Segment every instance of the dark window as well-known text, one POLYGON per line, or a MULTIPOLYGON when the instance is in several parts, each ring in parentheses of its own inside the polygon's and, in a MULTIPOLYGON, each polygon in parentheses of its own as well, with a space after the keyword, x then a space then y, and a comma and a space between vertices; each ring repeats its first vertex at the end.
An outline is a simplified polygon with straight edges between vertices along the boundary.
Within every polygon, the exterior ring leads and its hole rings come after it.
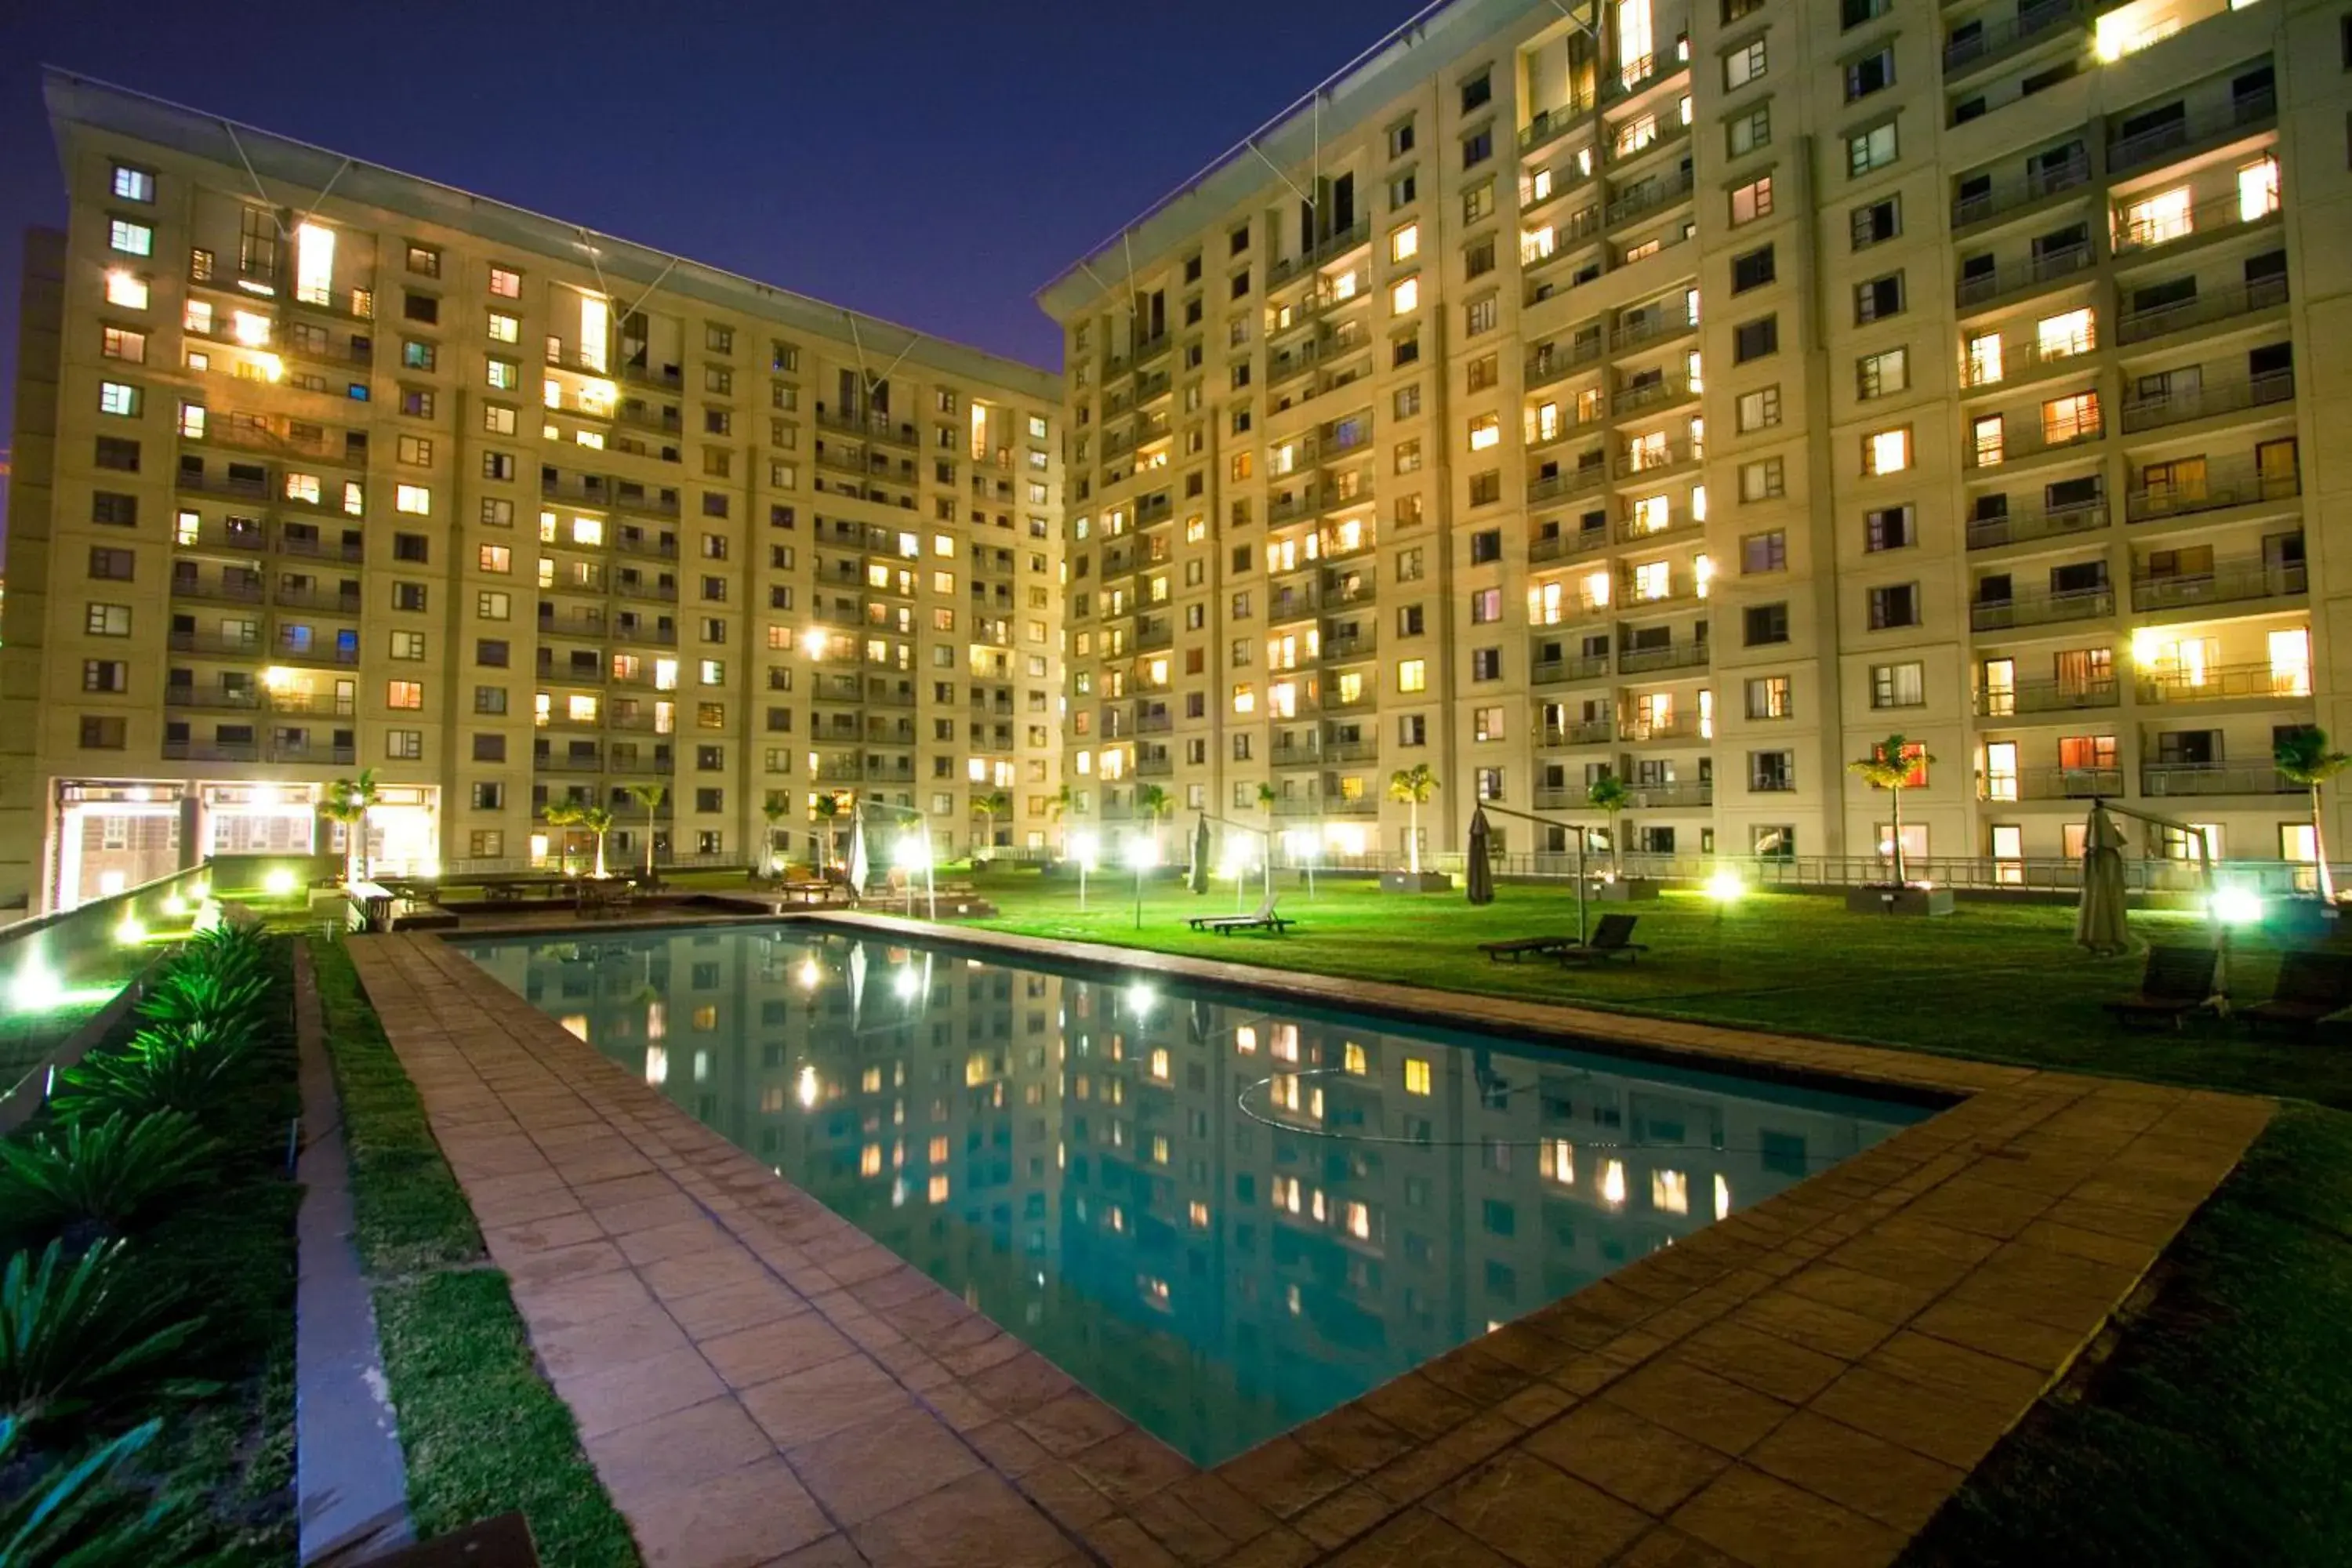
POLYGON ((1491 125, 1463 140, 1463 167, 1466 169, 1475 166, 1491 157, 1493 147, 1493 134, 1491 125))
POLYGON ((94 462, 98 468, 137 473, 141 466, 141 447, 137 440, 109 437, 98 437, 95 441, 94 462))
POLYGON ((1501 556, 1501 533, 1499 530, 1489 529, 1472 533, 1470 560, 1474 564, 1497 561, 1501 556))
POLYGON ((1913 509, 1909 505, 1872 510, 1865 514, 1865 550, 1874 552, 1906 547, 1916 542, 1913 509))
POLYGON ((1892 0, 1841 0, 1841 29, 1850 29, 1887 13, 1892 0))
POLYGON ((1899 197, 1889 197, 1853 210, 1851 216, 1852 248, 1858 251, 1896 237, 1900 232, 1899 197))
POLYGON ((1848 64, 1845 69, 1845 96, 1847 101, 1852 102, 1882 89, 1893 83, 1895 77, 1894 48, 1889 45, 1864 58, 1848 64))
POLYGON ((1741 324, 1735 328, 1734 363, 1743 363, 1778 352, 1777 314, 1741 324))
POLYGON ((1735 294, 1771 283, 1775 279, 1775 259, 1773 247, 1768 244, 1757 249, 1734 257, 1732 266, 1732 288, 1735 294))
POLYGON ((1874 630, 1908 626, 1919 624, 1916 584, 1904 584, 1874 588, 1869 591, 1869 626, 1874 630))
MULTIPOLYGON (((472 760, 477 762, 503 763, 506 758, 506 736, 495 733, 477 733, 472 736, 472 760)), ((476 805, 480 805, 478 795, 481 786, 478 785, 476 805)))
POLYGON ((1898 272, 1858 284, 1855 289, 1855 318, 1857 324, 1885 319, 1901 312, 1904 307, 1904 288, 1903 274, 1898 272))
POLYGON ((1788 751, 1755 752, 1749 754, 1749 786, 1751 793, 1776 793, 1794 790, 1793 753, 1788 751))
POLYGON ((492 668, 507 668, 509 663, 509 643, 503 639, 478 639, 477 651, 477 664, 492 668))
POLYGON ((79 720, 79 746, 84 749, 121 750, 126 746, 127 721, 120 717, 85 716, 79 720))
POLYGON ((128 527, 136 526, 138 520, 138 500, 136 496, 117 492, 98 491, 93 494, 92 518, 93 523, 128 527))
POLYGON ((1743 613, 1744 644, 1749 647, 1787 642, 1789 638, 1788 609, 1785 602, 1748 606, 1743 613))
POLYGON ((423 563, 428 560, 429 545, 425 536, 411 533, 394 533, 394 559, 423 563))
POLYGON ((1480 681, 1499 679, 1502 676, 1500 649, 1493 647, 1474 649, 1472 658, 1472 679, 1480 681))
POLYGON ((1466 114, 1488 103, 1492 96, 1491 70, 1486 70, 1466 80, 1461 85, 1461 110, 1466 114))
POLYGON ((700 813, 718 813, 723 811, 724 790, 718 788, 698 788, 696 792, 696 810, 700 813))
POLYGON ((110 547, 95 546, 89 549, 88 575, 93 579, 128 581, 133 579, 135 557, 131 550, 110 547))

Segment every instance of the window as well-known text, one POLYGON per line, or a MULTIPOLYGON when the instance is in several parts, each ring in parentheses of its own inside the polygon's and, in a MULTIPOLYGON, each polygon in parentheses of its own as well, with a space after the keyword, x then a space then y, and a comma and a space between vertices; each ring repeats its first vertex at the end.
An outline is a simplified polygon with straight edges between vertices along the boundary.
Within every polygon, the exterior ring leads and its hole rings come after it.
POLYGON ((1734 257, 1732 264, 1732 292, 1736 294, 1769 284, 1776 279, 1774 247, 1768 244, 1756 249, 1734 257))
POLYGON ((1849 176, 1857 178, 1895 163, 1898 154, 1895 121, 1891 120, 1847 137, 1849 176))
POLYGON ((1786 535, 1783 530, 1772 530, 1745 536, 1741 542, 1742 574, 1752 574, 1781 571, 1787 568, 1786 535))
POLYGON ((84 749, 121 750, 126 747, 127 722, 123 718, 84 715, 79 720, 79 746, 84 749))
POLYGON ((1787 751, 1749 752, 1749 793, 1782 793, 1795 790, 1793 752, 1787 751))
POLYGON ((1858 325, 1891 317, 1903 311, 1905 296, 1903 273, 1899 272, 1856 284, 1854 315, 1858 325))
POLYGON ((141 468, 141 449, 139 441, 111 437, 97 437, 94 441, 93 460, 96 467, 136 473, 141 468))
POLYGON ((1871 707, 1875 710, 1924 706, 1924 662, 1908 661, 1899 663, 1873 666, 1870 670, 1871 707))
POLYGON ((1494 209, 1494 189, 1493 181, 1484 181, 1465 192, 1463 197, 1463 220, 1465 226, 1478 223, 1492 216, 1494 209))
POLYGON ((1864 514, 1864 549, 1868 553, 1909 547, 1918 542, 1914 508, 1906 505, 1871 510, 1864 514))
POLYGON ((1896 237, 1901 232, 1898 196, 1889 196, 1879 201, 1853 209, 1850 216, 1852 250, 1859 251, 1896 237))
POLYGON ((1501 650, 1495 647, 1473 649, 1471 660, 1471 677, 1474 681, 1497 680, 1502 678, 1501 650))
POLYGON ((1768 68, 1767 42, 1765 37, 1759 36, 1728 52, 1722 60, 1725 91, 1734 91, 1764 76, 1768 68))
POLYGON ((1391 313, 1398 315, 1409 313, 1418 307, 1418 277, 1406 277, 1391 285, 1391 313))
POLYGON ((1906 426, 1867 434, 1864 438, 1862 471, 1866 476, 1880 476, 1900 472, 1909 468, 1911 462, 1911 429, 1906 426))
POLYGON ((1769 174, 1734 188, 1729 195, 1730 222, 1735 227, 1769 216, 1772 209, 1772 180, 1769 174))
POLYGON ((1756 647, 1784 643, 1790 640, 1788 609, 1785 602, 1748 606, 1743 612, 1743 646, 1756 647))
POLYGON ((1474 740, 1482 742, 1505 740, 1506 710, 1498 706, 1476 708, 1474 711, 1474 740))
POLYGON ((387 682, 386 706, 397 710, 421 710, 423 706, 423 687, 421 682, 397 679, 387 682))
POLYGON ((406 247, 406 270, 424 276, 437 278, 441 273, 441 254, 437 248, 412 243, 406 247))
POLYGON ((1734 331, 1734 363, 1742 363, 1774 353, 1778 349, 1777 318, 1776 314, 1737 325, 1734 331))
POLYGON ((404 368, 431 372, 436 368, 437 352, 434 344, 418 340, 404 339, 402 344, 402 362, 404 368))
POLYGON ((2087 392, 2046 401, 2042 405, 2042 434, 2045 444, 2055 446, 2097 437, 2101 430, 2101 415, 2096 392, 2087 392))
POLYGON ((1911 583, 1874 587, 1868 591, 1868 624, 1871 630, 1892 629, 1919 625, 1917 585, 1911 583))
MULTIPOLYGON (((124 527, 136 527, 138 520, 138 498, 123 492, 94 491, 92 499, 92 521, 97 524, 124 527)), ((192 537, 195 523, 195 513, 183 514, 183 529, 192 537)))
POLYGON ((519 367, 516 362, 492 357, 486 361, 487 384, 494 390, 514 390, 519 384, 519 367))
POLYGON ((398 512, 413 515, 429 515, 431 510, 429 488, 424 486, 403 483, 395 487, 395 509, 398 512))
POLYGON ((1895 60, 1892 43, 1847 64, 1844 69, 1845 101, 1853 102, 1892 85, 1895 79, 1895 60))
POLYGON ((1482 299, 1472 301, 1465 307, 1465 335, 1476 336, 1493 330, 1496 322, 1496 301, 1494 296, 1489 295, 1482 299))
POLYGON ((1727 152, 1730 157, 1738 158, 1769 146, 1771 135, 1769 104, 1761 104, 1730 121, 1726 127, 1727 152))
POLYGON ((1784 477, 1783 459, 1776 457, 1743 464, 1739 471, 1740 500, 1744 502, 1753 502, 1780 498, 1784 494, 1784 477))
POLYGON ((1735 405, 1736 426, 1738 431, 1745 433, 1777 426, 1780 421, 1780 405, 1779 386, 1772 384, 1741 395, 1735 405))
POLYGON ((425 644, 424 633, 410 631, 394 631, 390 634, 389 653, 392 658, 411 661, 421 660, 425 658, 425 644))
POLYGON ((119 268, 108 270, 105 279, 105 299, 109 304, 126 309, 144 310, 149 308, 150 289, 146 280, 130 272, 119 268))
POLYGON ((520 318, 504 312, 491 311, 487 315, 488 333, 491 340, 509 344, 518 342, 520 338, 520 318))
POLYGON ((128 691, 130 684, 130 667, 128 661, 117 660, 86 659, 83 663, 82 689, 88 692, 124 693, 128 691))
POLYGON ((1862 357, 1857 363, 1857 394, 1860 400, 1868 400, 1885 396, 1907 389, 1907 349, 1897 348, 1862 357))
POLYGON ((1413 150, 1415 143, 1415 125, 1413 120, 1408 118, 1390 128, 1387 136, 1389 155, 1391 159, 1402 156, 1413 150))
POLYGON ((109 326, 103 329, 101 350, 102 357, 122 361, 129 363, 144 363, 146 356, 146 339, 143 333, 128 329, 109 326))
POLYGON ((405 320, 425 324, 437 324, 438 313, 438 299, 435 296, 417 293, 414 291, 404 291, 404 303, 403 315, 405 320))
POLYGON ((1757 824, 1750 827, 1751 854, 1757 858, 1781 861, 1792 860, 1796 855, 1794 829, 1792 826, 1770 826, 1757 824))
POLYGON ((492 295, 508 299, 518 299, 520 295, 520 276, 516 271, 493 265, 488 268, 488 288, 492 295))
POLYGON ((151 204, 155 200, 155 176, 152 172, 134 166, 117 163, 112 166, 111 193, 118 199, 151 204))
POLYGON ((88 562, 88 577, 99 580, 129 581, 133 579, 135 568, 135 555, 131 550, 112 547, 93 546, 89 549, 88 562))
POLYGON ((2067 357, 2086 353, 2095 347, 2094 312, 2088 308, 2081 308, 2039 321, 2036 331, 2036 344, 2041 356, 2045 359, 2067 357))
POLYGON ((1487 104, 1492 97, 1491 69, 1482 71, 1463 82, 1460 89, 1461 111, 1467 114, 1487 104))
POLYGON ((1390 251, 1391 261, 1400 263, 1414 258, 1419 253, 1419 230, 1417 223, 1407 223, 1391 231, 1390 237, 1390 251))
POLYGON ((141 409, 141 390, 128 383, 102 382, 100 387, 100 410, 104 415, 136 418, 141 409))
POLYGON ((1746 683, 1747 717, 1752 721, 1784 720, 1791 716, 1790 678, 1784 674, 1748 679, 1746 683))
POLYGON ((1470 560, 1473 564, 1484 563, 1498 561, 1501 556, 1501 536, 1498 529, 1485 529, 1473 533, 1470 539, 1470 560))
POLYGON ((152 254, 153 230, 146 225, 118 218, 110 220, 110 247, 119 253, 145 257, 152 254))

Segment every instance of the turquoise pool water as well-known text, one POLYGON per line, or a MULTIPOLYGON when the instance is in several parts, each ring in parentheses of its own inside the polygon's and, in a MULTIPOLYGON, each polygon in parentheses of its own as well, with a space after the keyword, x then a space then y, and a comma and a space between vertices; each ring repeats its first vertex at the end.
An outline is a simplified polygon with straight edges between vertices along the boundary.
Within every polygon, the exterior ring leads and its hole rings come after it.
POLYGON ((499 980, 1031 1344, 1130 1418, 1202 1464, 1213 1464, 1869 1146, 1928 1111, 1908 1105, 1705 1074, 1360 1016, 1308 1011, 1236 992, 1072 973, 794 926, 481 942, 463 949, 499 980))

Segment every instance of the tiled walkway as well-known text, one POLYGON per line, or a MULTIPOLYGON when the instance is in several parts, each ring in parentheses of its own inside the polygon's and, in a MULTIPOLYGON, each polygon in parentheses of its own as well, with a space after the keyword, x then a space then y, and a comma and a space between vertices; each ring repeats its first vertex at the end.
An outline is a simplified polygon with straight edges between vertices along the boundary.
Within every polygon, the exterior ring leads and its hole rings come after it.
MULTIPOLYGON (((429 937, 358 939, 360 973, 513 1289, 546 1371, 578 1416, 590 1456, 654 1564, 1349 1564, 1791 1568, 1886 1563, 2091 1338, 2269 1118, 2269 1102, 1482 998, 1445 997, 1444 1010, 1542 1034, 1608 1035, 1645 1048, 1937 1089, 1969 1098, 1857 1157, 1207 1473, 1156 1442, 1008 1335, 429 937)), ((1370 1005, 1406 1005, 1425 993, 1093 948, 1120 963, 1370 1005)))

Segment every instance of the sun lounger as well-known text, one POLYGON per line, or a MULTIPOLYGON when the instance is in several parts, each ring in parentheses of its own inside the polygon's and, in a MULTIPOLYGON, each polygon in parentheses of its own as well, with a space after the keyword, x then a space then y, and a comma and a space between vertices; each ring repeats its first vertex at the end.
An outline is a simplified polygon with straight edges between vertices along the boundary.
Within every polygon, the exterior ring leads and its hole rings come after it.
POLYGON ((1275 912, 1275 896, 1269 893, 1262 900, 1255 911, 1247 915, 1205 916, 1190 917, 1188 923, 1193 931, 1226 934, 1243 931, 1265 930, 1280 934, 1296 922, 1275 912))
POLYGON ((2217 956, 2212 949, 2179 946, 2151 946, 2138 994, 2105 1004, 2108 1012, 2126 1023, 2153 1020, 2168 1022, 2177 1028, 2184 1016, 2206 1005, 2212 994, 2217 956))
POLYGON ((2239 1010, 2240 1016, 2255 1024, 2309 1029, 2331 1015, 2352 1006, 2352 955, 2319 951, 2295 951, 2283 953, 2278 978, 2272 998, 2239 1010))
POLYGON ((1562 950, 1578 946, 1577 939, 1564 936, 1535 936, 1479 943, 1478 948, 1495 963, 1508 958, 1515 963, 1528 955, 1548 956, 1562 950))
POLYGON ((1639 917, 1621 914, 1609 914, 1601 917, 1587 943, 1580 945, 1571 943, 1556 950, 1556 955, 1563 965, 1574 963, 1603 963, 1622 956, 1629 962, 1637 962, 1638 953, 1647 950, 1646 945, 1629 940, 1639 917))

